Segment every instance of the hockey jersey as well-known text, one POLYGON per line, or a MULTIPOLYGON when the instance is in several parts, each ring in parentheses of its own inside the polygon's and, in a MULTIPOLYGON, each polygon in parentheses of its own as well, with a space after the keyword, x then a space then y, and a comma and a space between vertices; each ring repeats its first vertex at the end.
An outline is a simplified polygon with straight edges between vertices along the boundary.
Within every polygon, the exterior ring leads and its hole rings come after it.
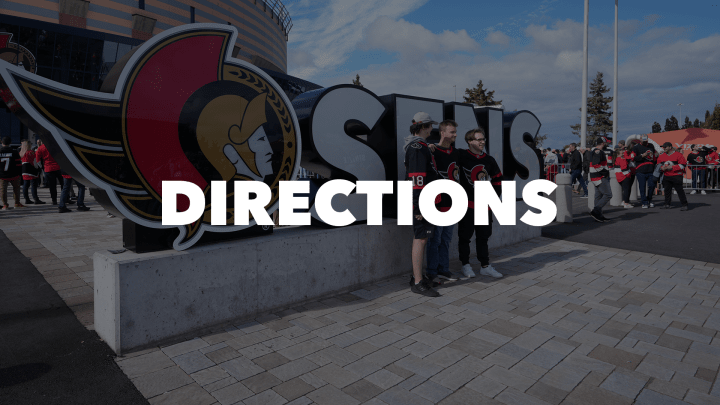
MULTIPOLYGON (((422 190, 425 186, 439 177, 436 162, 426 142, 418 140, 409 143, 405 149, 405 158, 406 180, 411 180, 413 185, 413 215, 420 215, 419 204, 419 197, 422 190)), ((441 200, 439 195, 435 201, 436 205, 441 200)))
MULTIPOLYGON (((448 148, 443 148, 436 144, 433 154, 434 159, 438 169, 438 173, 441 179, 451 180, 459 183, 459 169, 457 164, 458 150, 451 146, 448 148)), ((451 207, 452 201, 448 195, 444 193, 440 195, 440 201, 437 205, 438 210, 442 212, 448 211, 451 207)))
POLYGON ((607 162, 607 158, 603 150, 599 149, 594 149, 592 152, 592 157, 590 163, 589 173, 591 182, 596 186, 599 186, 601 183, 603 178, 609 178, 609 172, 607 162))
POLYGON ((18 152, 9 146, 3 146, 0 150, 0 179, 7 180, 16 180, 22 173, 21 169, 22 163, 18 152))
POLYGON ((494 158, 486 153, 475 154, 469 150, 459 150, 457 163, 459 167, 459 175, 460 183, 467 193, 469 208, 474 208, 474 185, 476 181, 490 181, 493 188, 499 197, 502 191, 501 184, 503 177, 501 171, 494 158))
POLYGON ((702 153, 693 152, 688 155, 686 159, 691 168, 691 169, 704 170, 706 169, 706 160, 702 153))
POLYGON ((620 171, 616 172, 616 177, 618 182, 620 183, 626 179, 630 178, 631 174, 631 169, 629 165, 628 159, 624 157, 619 157, 615 159, 616 167, 620 169, 620 171))
POLYGON ((658 157, 658 163, 664 167, 670 167, 669 170, 664 171, 664 176, 683 176, 685 172, 685 168, 687 164, 685 157, 679 152, 676 151, 671 154, 664 153, 658 157))
POLYGON ((656 163, 657 154, 653 146, 649 144, 647 146, 642 144, 637 144, 632 151, 635 155, 634 159, 636 166, 636 171, 640 173, 652 173, 654 169, 656 163))

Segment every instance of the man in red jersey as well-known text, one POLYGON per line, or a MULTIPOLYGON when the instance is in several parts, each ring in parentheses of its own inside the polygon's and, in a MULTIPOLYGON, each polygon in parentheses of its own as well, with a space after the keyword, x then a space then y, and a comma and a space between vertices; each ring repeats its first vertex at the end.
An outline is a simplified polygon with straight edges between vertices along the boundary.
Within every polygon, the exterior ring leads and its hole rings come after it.
POLYGON ((683 179, 687 162, 684 156, 679 152, 675 150, 670 142, 665 142, 662 146, 665 152, 658 157, 658 164, 661 165, 661 170, 663 174, 663 179, 662 183, 664 188, 665 204, 662 208, 667 209, 671 208, 672 189, 674 189, 678 195, 682 206, 681 211, 688 211, 688 204, 685 193, 683 189, 683 179))
POLYGON ((56 161, 52 157, 44 144, 42 144, 38 149, 36 153, 36 159, 43 162, 44 170, 46 176, 46 180, 50 190, 52 205, 57 205, 57 188, 56 184, 58 183, 62 186, 64 181, 61 175, 60 167, 56 161))

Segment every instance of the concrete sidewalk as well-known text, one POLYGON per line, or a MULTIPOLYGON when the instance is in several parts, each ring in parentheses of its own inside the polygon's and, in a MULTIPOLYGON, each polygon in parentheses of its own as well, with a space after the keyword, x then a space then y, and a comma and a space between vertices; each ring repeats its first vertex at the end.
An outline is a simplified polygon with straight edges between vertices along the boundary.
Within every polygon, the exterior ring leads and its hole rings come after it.
MULTIPOLYGON (((716 308, 720 294, 720 265, 560 240, 541 238, 493 251, 492 262, 506 277, 499 280, 480 278, 449 283, 440 288, 443 297, 431 299, 410 293, 406 277, 395 278, 346 294, 223 326, 208 335, 180 343, 134 353, 115 360, 142 395, 153 404, 421 404, 719 404, 720 386, 715 382, 720 364, 720 308, 716 308)), ((65 251, 43 248, 63 261, 57 254, 82 257, 75 252, 121 247, 118 219, 104 219, 104 211, 87 218, 85 213, 62 214, 37 208, 37 217, 22 219, 20 209, 8 235, 16 244, 49 243, 31 239, 48 235, 64 235, 65 251)), ((6 227, 8 216, 0 216, 0 228, 6 227)))

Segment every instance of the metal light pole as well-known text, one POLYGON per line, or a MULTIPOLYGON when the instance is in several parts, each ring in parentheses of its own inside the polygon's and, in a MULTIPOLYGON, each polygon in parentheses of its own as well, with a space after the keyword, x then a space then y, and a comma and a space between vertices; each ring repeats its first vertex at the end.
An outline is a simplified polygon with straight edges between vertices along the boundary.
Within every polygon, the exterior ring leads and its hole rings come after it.
POLYGON ((588 81, 588 44, 589 10, 589 0, 585 0, 584 17, 584 31, 583 54, 583 67, 582 88, 581 111, 581 138, 580 143, 582 147, 586 147, 587 123, 587 103, 588 81))
POLYGON ((682 105, 683 105, 682 103, 678 103, 678 105, 680 108, 680 118, 679 116, 678 120, 679 125, 682 120, 683 120, 682 115, 682 105))
POLYGON ((617 143, 617 126, 618 114, 617 116, 618 108, 617 110, 618 102, 618 0, 615 0, 615 51, 614 58, 615 56, 614 75, 614 86, 613 109, 613 137, 612 144, 613 150, 617 143))
POLYGON ((455 95, 455 101, 457 101, 457 98, 456 85, 452 86, 454 87, 455 95))

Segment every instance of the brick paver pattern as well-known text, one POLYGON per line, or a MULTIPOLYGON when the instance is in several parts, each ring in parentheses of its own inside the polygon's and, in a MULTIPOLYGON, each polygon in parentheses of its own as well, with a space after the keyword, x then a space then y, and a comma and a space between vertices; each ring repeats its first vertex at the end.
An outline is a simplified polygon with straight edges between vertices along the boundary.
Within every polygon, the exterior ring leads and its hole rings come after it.
MULTIPOLYGON (((157 347, 117 358, 117 363, 151 404, 389 404, 639 404, 720 404, 720 385, 716 381, 720 360, 720 309, 716 308, 720 297, 720 265, 543 238, 537 239, 493 251, 493 265, 507 276, 499 280, 480 277, 443 285, 440 298, 427 298, 409 292, 406 277, 388 279, 345 294, 218 327, 213 333, 174 345, 157 347)), ((13 225, 0 226, 48 278, 47 262, 65 264, 59 268, 75 273, 62 256, 73 254, 84 262, 89 255, 74 253, 104 247, 99 244, 120 240, 119 220, 101 219, 99 207, 93 217, 81 218, 85 213, 16 218, 13 225), (41 256, 28 252, 28 248, 48 250, 41 256), (57 240, 62 233, 74 247, 57 240), (60 259, 35 261, 53 254, 60 259), (69 251, 64 252, 47 243, 56 243, 69 251), (85 229, 80 237, 76 227, 85 229)), ((450 263, 458 271, 460 262, 450 263)))

